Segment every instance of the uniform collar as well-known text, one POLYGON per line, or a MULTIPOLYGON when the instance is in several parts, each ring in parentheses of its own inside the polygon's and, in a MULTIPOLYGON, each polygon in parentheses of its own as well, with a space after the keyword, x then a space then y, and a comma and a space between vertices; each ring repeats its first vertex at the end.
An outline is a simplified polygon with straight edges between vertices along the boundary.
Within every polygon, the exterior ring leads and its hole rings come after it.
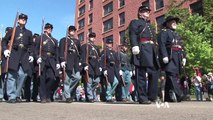
POLYGON ((24 25, 24 27, 21 27, 20 25, 16 26, 20 29, 26 29, 24 25))
POLYGON ((94 45, 94 42, 90 42, 90 40, 88 44, 93 45, 94 45))
POLYGON ((139 20, 142 20, 146 22, 150 22, 150 20, 142 18, 139 18, 139 20))
POLYGON ((52 37, 52 35, 45 32, 45 35, 49 36, 47 37, 52 37))
POLYGON ((172 30, 170 31, 175 32, 175 29, 169 28, 171 27, 167 27, 165 28, 172 30))

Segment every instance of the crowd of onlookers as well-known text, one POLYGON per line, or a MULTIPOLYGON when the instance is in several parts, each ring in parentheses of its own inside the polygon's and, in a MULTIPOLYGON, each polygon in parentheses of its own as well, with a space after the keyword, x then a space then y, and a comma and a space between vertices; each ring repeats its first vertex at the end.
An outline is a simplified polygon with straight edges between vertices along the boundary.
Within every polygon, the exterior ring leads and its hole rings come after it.
MULTIPOLYGON (((179 84, 182 90, 184 95, 185 95, 185 100, 194 100, 193 98, 194 98, 193 96, 195 96, 195 99, 196 100, 199 101, 204 101, 202 100, 211 101, 213 100, 213 76, 211 72, 207 73, 209 74, 205 74, 203 75, 195 73, 191 78, 188 76, 187 75, 182 77, 179 81, 179 84)), ((160 79, 160 88, 161 94, 159 95, 164 96, 165 77, 166 76, 161 76, 160 79)), ((160 97, 162 98, 164 97, 160 97)))
POLYGON ((213 91, 213 76, 211 72, 210 71, 207 75, 205 74, 202 76, 198 76, 200 75, 195 74, 191 79, 193 83, 195 88, 195 92, 196 100, 199 101, 205 100, 210 101, 212 101, 213 91))

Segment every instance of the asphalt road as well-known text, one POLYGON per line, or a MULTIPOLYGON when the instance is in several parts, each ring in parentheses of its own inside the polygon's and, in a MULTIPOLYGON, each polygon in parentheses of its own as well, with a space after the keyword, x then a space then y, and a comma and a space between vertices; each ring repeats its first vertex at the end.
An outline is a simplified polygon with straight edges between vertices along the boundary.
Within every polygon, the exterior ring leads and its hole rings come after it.
POLYGON ((147 105, 131 104, 133 103, 126 104, 116 103, 110 104, 101 102, 93 103, 83 103, 79 102, 67 103, 61 103, 55 102, 43 104, 39 103, 21 103, 11 104, 3 102, 4 103, 0 103, 0 120, 143 120, 200 120, 213 120, 213 102, 201 102, 189 101, 191 102, 173 103, 169 103, 169 108, 159 107, 158 109, 155 103, 153 103, 151 105, 147 105))

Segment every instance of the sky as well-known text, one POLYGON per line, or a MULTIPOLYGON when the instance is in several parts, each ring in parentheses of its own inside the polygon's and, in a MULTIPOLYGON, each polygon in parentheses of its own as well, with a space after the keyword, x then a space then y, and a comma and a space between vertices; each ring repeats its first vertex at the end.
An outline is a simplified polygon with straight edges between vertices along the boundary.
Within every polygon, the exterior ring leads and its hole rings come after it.
POLYGON ((34 33, 38 33, 39 34, 41 33, 42 25, 42 19, 44 16, 44 23, 48 23, 47 22, 52 24, 54 28, 53 29, 52 36, 58 40, 65 36, 67 26, 72 25, 74 25, 75 13, 75 4, 76 0, 1 0, 0 9, 0 25, 1 33, 7 27, 13 27, 15 18, 17 11, 19 11, 19 13, 23 13, 28 15, 28 19, 27 23, 26 28, 30 30, 34 33))

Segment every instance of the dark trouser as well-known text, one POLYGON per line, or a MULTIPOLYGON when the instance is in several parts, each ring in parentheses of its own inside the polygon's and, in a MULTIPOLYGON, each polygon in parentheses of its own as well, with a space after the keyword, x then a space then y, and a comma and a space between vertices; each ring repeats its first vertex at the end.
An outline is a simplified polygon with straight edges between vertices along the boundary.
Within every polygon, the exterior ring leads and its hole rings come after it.
POLYGON ((40 78, 39 80, 36 73, 34 73, 32 77, 34 78, 32 78, 33 80, 33 86, 32 97, 33 101, 37 101, 38 92, 38 88, 39 84, 40 80, 39 82, 40 78))
POLYGON ((25 99, 28 101, 30 101, 31 95, 31 81, 32 77, 28 76, 26 78, 24 90, 25 99))
POLYGON ((137 89, 138 97, 138 101, 142 102, 143 101, 148 101, 147 91, 146 87, 147 85, 146 72, 146 68, 144 67, 139 67, 137 68, 136 69, 136 76, 137 74, 136 79, 137 89))
POLYGON ((41 100, 51 99, 51 94, 52 86, 54 82, 55 78, 54 72, 52 68, 48 66, 45 66, 42 72, 42 74, 40 80, 40 92, 39 90, 40 94, 41 100))
POLYGON ((119 83, 116 88, 115 91, 116 102, 117 101, 122 101, 122 89, 123 85, 120 83, 119 83))
POLYGON ((60 77, 56 77, 56 79, 53 83, 51 93, 51 101, 54 101, 54 94, 57 90, 59 86, 60 88, 59 84, 60 86, 60 77))
POLYGON ((155 101, 157 99, 158 93, 158 85, 159 71, 154 70, 149 73, 148 74, 148 99, 152 101, 155 101))
POLYGON ((182 90, 181 91, 180 87, 177 82, 178 81, 177 76, 178 78, 178 75, 174 73, 166 72, 166 76, 165 91, 165 101, 172 101, 170 97, 169 91, 172 90, 173 90, 176 96, 178 101, 181 101, 182 97, 184 96, 182 90))
POLYGON ((137 67, 136 70, 136 79, 138 98, 139 102, 147 101, 149 100, 153 101, 157 99, 158 87, 158 83, 159 71, 145 67, 137 67), (147 83, 146 73, 148 73, 148 81, 147 83), (147 85, 148 82, 148 87, 147 85))
POLYGON ((3 99, 4 95, 4 85, 2 77, 2 74, 0 77, 0 99, 3 99))
POLYGON ((106 88, 107 86, 106 81, 104 76, 101 76, 100 79, 101 89, 100 100, 105 102, 106 100, 106 88))

